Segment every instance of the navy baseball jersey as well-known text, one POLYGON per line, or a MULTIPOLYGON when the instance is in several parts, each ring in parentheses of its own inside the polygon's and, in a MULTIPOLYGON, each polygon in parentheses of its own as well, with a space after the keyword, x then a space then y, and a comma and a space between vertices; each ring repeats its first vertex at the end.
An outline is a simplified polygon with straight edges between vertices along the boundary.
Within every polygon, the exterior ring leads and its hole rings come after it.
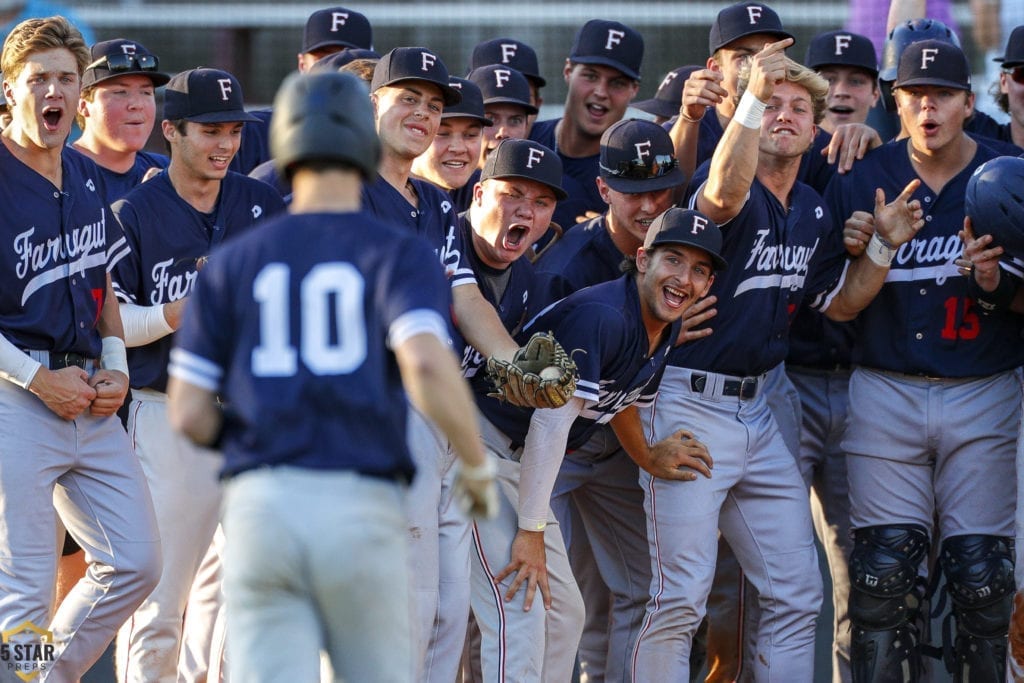
POLYGON ((273 112, 271 108, 247 112, 261 121, 248 121, 243 124, 243 128, 240 146, 229 167, 232 171, 245 175, 249 174, 253 169, 271 158, 269 147, 269 126, 273 112))
POLYGON ((612 240, 606 226, 606 215, 601 215, 565 233, 564 237, 547 249, 534 265, 535 275, 535 292, 530 304, 531 313, 535 313, 550 304, 588 286, 616 279, 622 275, 621 267, 624 257, 612 240))
POLYGON ((406 444, 406 398, 391 344, 425 332, 444 339, 448 288, 428 245, 417 237, 363 212, 349 214, 308 214, 280 216, 216 250, 198 280, 172 356, 170 373, 195 385, 217 392, 226 401, 224 447, 226 477, 255 467, 284 464, 313 469, 346 469, 380 477, 410 478, 414 469, 406 444))
POLYGON ((461 232, 457 229, 458 218, 450 198, 446 193, 426 181, 410 177, 409 182, 418 196, 419 208, 412 206, 402 194, 380 176, 374 183, 364 185, 362 196, 365 210, 382 220, 406 227, 411 233, 419 235, 432 245, 452 287, 476 283, 472 270, 465 262, 464 256, 465 252, 461 232))
MULTIPOLYGON (((790 324, 804 297, 816 309, 823 308, 837 289, 845 269, 846 259, 841 232, 835 226, 825 203, 813 189, 798 180, 791 190, 788 210, 755 178, 746 202, 737 216, 723 226, 723 256, 730 268, 718 273, 709 293, 719 298, 718 313, 713 321, 714 335, 687 343, 672 351, 670 363, 675 366, 741 376, 751 376, 766 372, 783 361, 788 353, 790 324)), ((696 172, 693 187, 699 188, 706 178, 710 166, 706 164, 696 172)))
MULTIPOLYGON (((550 331, 573 357, 578 367, 579 376, 575 396, 586 401, 583 410, 570 429, 567 446, 570 451, 583 445, 599 425, 608 423, 615 415, 631 405, 649 405, 656 393, 669 352, 680 330, 681 322, 677 321, 667 327, 653 353, 648 355, 649 341, 641 316, 639 297, 635 276, 626 274, 618 279, 581 290, 554 304, 530 321, 516 339, 524 344, 535 331, 550 331)), ((485 417, 518 445, 524 444, 533 409, 518 408, 488 397, 475 386, 478 406, 485 417)))
MULTIPOLYGON (((852 360, 863 366, 903 373, 952 378, 990 375, 1016 367, 1024 363, 1024 346, 1021 342, 1021 317, 1001 312, 982 317, 967 294, 967 279, 960 275, 954 262, 964 250, 957 233, 963 227, 966 184, 974 168, 997 155, 995 151, 979 143, 973 160, 937 194, 923 183, 914 194, 925 212, 925 225, 911 241, 899 247, 879 296, 858 316, 863 332, 857 336, 852 360)), ((881 187, 890 201, 916 176, 908 154, 909 139, 886 144, 870 153, 847 174, 836 176, 826 195, 833 214, 844 220, 856 210, 873 211, 875 187, 881 187)))
POLYGON ((169 165, 169 158, 163 155, 140 151, 136 153, 135 163, 129 171, 121 173, 99 166, 99 171, 105 181, 107 201, 111 203, 125 196, 132 190, 143 182, 145 174, 152 168, 163 170, 169 165))
POLYGON ((556 127, 560 118, 534 123, 528 138, 558 152, 563 165, 563 177, 562 186, 568 195, 567 199, 558 201, 553 218, 565 231, 577 224, 575 219, 589 211, 601 213, 607 210, 607 205, 601 197, 596 184, 596 179, 599 174, 599 154, 579 158, 566 156, 559 151, 555 134, 556 127))
MULTIPOLYGON (((526 321, 530 293, 534 279, 533 267, 528 258, 524 256, 511 263, 506 269, 501 270, 490 267, 479 259, 472 245, 472 230, 467 213, 459 215, 459 227, 466 250, 465 260, 473 272, 483 296, 495 309, 505 329, 514 337, 526 321)), ((485 374, 478 371, 488 360, 460 336, 455 335, 456 348, 461 349, 461 361, 464 377, 484 383, 487 391, 491 389, 485 374)))
POLYGON ((18 348, 78 353, 95 359, 101 352, 101 339, 96 327, 105 298, 107 273, 129 251, 129 247, 105 199, 105 187, 97 165, 82 154, 68 148, 62 149, 63 186, 61 190, 13 156, 5 146, 0 143, 0 204, 3 208, 0 223, 3 231, 0 267, 6 275, 0 293, 0 332, 18 348), (53 315, 57 311, 70 311, 71 315, 53 315))
MULTIPOLYGON (((172 186, 167 173, 163 172, 114 203, 113 210, 133 251, 118 263, 112 274, 114 290, 120 301, 145 306, 166 304, 188 296, 194 287, 200 258, 209 255, 213 247, 226 238, 238 235, 256 223, 284 210, 282 200, 270 186, 229 171, 222 181, 216 208, 212 214, 201 213, 180 197, 172 186)), ((161 391, 166 389, 168 356, 173 342, 171 334, 144 346, 127 349, 132 388, 150 388, 161 391)))

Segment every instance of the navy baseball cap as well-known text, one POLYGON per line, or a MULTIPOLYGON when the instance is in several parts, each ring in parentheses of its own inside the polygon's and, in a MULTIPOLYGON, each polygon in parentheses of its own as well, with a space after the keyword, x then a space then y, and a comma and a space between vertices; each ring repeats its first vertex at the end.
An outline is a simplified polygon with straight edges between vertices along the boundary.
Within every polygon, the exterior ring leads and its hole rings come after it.
POLYGON ((170 80, 170 75, 158 71, 159 63, 157 56, 153 54, 144 46, 137 42, 119 38, 96 43, 91 48, 92 61, 84 70, 81 81, 81 90, 87 90, 106 80, 126 75, 140 75, 151 79, 155 88, 167 84, 170 80))
POLYGON ((778 39, 793 38, 792 34, 784 30, 779 16, 772 8, 760 3, 745 2, 732 5, 720 11, 711 27, 709 37, 709 54, 713 55, 718 50, 739 38, 755 34, 770 34, 778 39))
POLYGON ((654 220, 647 232, 644 243, 644 250, 648 251, 657 246, 665 244, 676 244, 688 246, 706 251, 710 255, 715 271, 727 269, 727 264, 720 254, 723 241, 721 230, 711 219, 699 211, 677 207, 672 207, 663 213, 654 220))
POLYGON ((372 93, 381 87, 408 80, 419 80, 433 83, 441 89, 445 106, 458 104, 461 99, 461 93, 456 89, 451 87, 448 69, 438 55, 424 47, 399 47, 393 49, 382 57, 376 66, 370 89, 372 93))
POLYGON ((358 59, 368 59, 379 60, 381 55, 372 49, 352 48, 329 54, 319 59, 310 66, 307 73, 331 72, 337 72, 344 66, 358 59))
POLYGON ((442 120, 453 118, 468 118, 476 120, 486 127, 493 125, 492 121, 485 116, 484 109, 484 99, 479 87, 472 81, 456 77, 451 77, 450 86, 459 90, 462 98, 458 104, 444 108, 441 116, 442 120))
POLYGON ((1002 63, 1002 67, 1014 67, 1024 64, 1024 26, 1017 26, 1011 33, 1008 39, 1006 47, 1003 55, 999 57, 994 58, 994 61, 1002 63))
POLYGON ((612 125, 603 133, 600 143, 599 174, 611 188, 619 192, 632 194, 662 190, 683 185, 686 180, 674 155, 674 147, 668 132, 659 125, 652 122, 639 119, 624 119, 612 125))
POLYGON ((963 51, 957 46, 942 40, 932 39, 912 43, 907 46, 900 57, 896 80, 893 88, 924 85, 938 86, 971 91, 971 71, 963 51))
POLYGON ((328 47, 372 49, 372 28, 366 16, 356 11, 338 6, 313 12, 307 20, 304 31, 302 52, 305 53, 328 47))
POLYGON ((678 114, 681 106, 681 96, 686 81, 693 72, 704 68, 697 65, 688 65, 672 70, 663 78, 653 98, 632 102, 630 106, 658 117, 670 118, 678 114))
POLYGON ((258 118, 247 113, 244 108, 244 100, 241 86, 235 77, 226 71, 208 68, 198 68, 179 73, 170 79, 165 90, 164 109, 164 120, 175 120, 182 119, 199 123, 243 122, 250 121, 259 122, 258 118))
POLYGON ((563 166, 558 154, 540 143, 524 139, 503 139, 487 158, 480 177, 481 182, 488 179, 521 178, 535 181, 544 184, 554 191, 557 200, 564 200, 568 195, 562 187, 563 166))
POLYGON ((516 69, 539 87, 546 86, 546 81, 540 74, 538 58, 534 49, 525 43, 514 39, 504 38, 498 38, 480 43, 475 46, 471 55, 469 68, 470 72, 480 67, 495 64, 500 64, 516 69))
POLYGON ((812 40, 806 52, 805 65, 816 70, 827 65, 842 65, 862 69, 877 77, 879 71, 876 52, 873 43, 866 36, 846 31, 831 31, 818 34, 812 40))
POLYGON ((614 68, 634 80, 640 80, 640 71, 644 50, 644 41, 639 32, 619 22, 595 19, 585 23, 577 33, 569 57, 571 63, 598 64, 614 68))
POLYGON ((529 114, 538 114, 538 108, 531 104, 530 99, 531 94, 528 82, 523 74, 512 68, 500 65, 493 64, 476 68, 466 77, 478 86, 482 94, 484 104, 492 104, 503 103, 516 105, 521 107, 529 114))

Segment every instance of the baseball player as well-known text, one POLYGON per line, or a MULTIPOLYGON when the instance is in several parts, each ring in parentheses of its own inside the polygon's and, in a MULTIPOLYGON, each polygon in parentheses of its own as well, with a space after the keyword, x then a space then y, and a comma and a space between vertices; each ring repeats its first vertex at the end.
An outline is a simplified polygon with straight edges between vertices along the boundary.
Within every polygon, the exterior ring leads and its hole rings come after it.
POLYGON ((457 207, 459 202, 457 197, 464 195, 472 196, 475 175, 478 179, 478 162, 483 142, 482 132, 485 126, 489 126, 493 123, 485 114, 483 96, 476 84, 466 79, 450 77, 450 85, 459 89, 462 98, 459 103, 445 108, 442 113, 440 126, 428 150, 415 159, 412 166, 412 174, 421 178, 448 192, 457 207))
MULTIPOLYGON (((536 51, 530 46, 516 39, 504 38, 495 38, 478 44, 473 48, 468 71, 472 71, 480 67, 490 65, 502 65, 516 70, 523 74, 529 82, 531 95, 530 104, 538 109, 543 105, 543 98, 539 90, 546 85, 546 79, 541 75, 536 51)), ((527 118, 527 133, 531 129, 536 117, 535 113, 527 118)))
MULTIPOLYGON (((318 60, 333 53, 350 49, 372 50, 373 35, 371 23, 363 13, 339 6, 314 11, 308 18, 304 28, 302 49, 297 56, 297 68, 300 73, 306 71, 318 60)), ((250 111, 257 120, 248 122, 244 129, 242 145, 232 162, 231 170, 247 175, 258 166, 270 159, 268 140, 269 123, 273 112, 271 108, 250 111)))
MULTIPOLYGON (((810 306, 801 305, 790 328, 790 348, 785 363, 786 373, 800 399, 798 445, 794 450, 801 474, 811 493, 811 508, 815 530, 826 554, 831 578, 834 622, 832 642, 832 680, 836 683, 848 683, 850 679, 850 628, 847 612, 849 593, 848 563, 852 545, 849 522, 849 502, 845 455, 840 446, 846 424, 853 324, 831 321, 810 306)), ((808 48, 805 62, 829 83, 822 129, 830 131, 846 123, 865 123, 870 109, 878 99, 877 62, 872 43, 865 37, 843 31, 831 31, 814 36, 808 48)))
MULTIPOLYGON (((579 650, 580 669, 590 681, 628 681, 630 658, 649 597, 650 571, 642 493, 638 483, 638 466, 621 448, 610 427, 598 429, 588 443, 565 455, 553 488, 552 507, 564 537, 572 569, 587 606, 586 623, 579 650)), ((666 131, 653 122, 630 119, 613 124, 602 136, 598 187, 609 208, 605 214, 571 230, 542 254, 535 265, 537 281, 531 307, 537 311, 582 288, 620 278, 623 259, 635 256, 654 220, 673 205, 677 193, 686 182, 674 159, 672 143, 666 131)))
POLYGON ((288 78, 279 95, 270 139, 275 158, 296 189, 290 213, 218 250, 200 279, 172 361, 169 411, 176 426, 202 445, 224 444, 226 486, 224 521, 228 541, 225 573, 231 677, 240 681, 318 680, 320 649, 326 649, 338 678, 355 681, 413 681, 403 492, 414 468, 403 438, 406 397, 441 426, 466 464, 462 488, 478 515, 495 512, 494 466, 485 460, 475 423, 464 418, 473 411, 471 395, 447 346, 447 286, 428 244, 399 227, 380 222, 360 209, 361 180, 374 176, 379 152, 371 109, 357 77, 330 73, 288 78))
POLYGON ((478 170, 462 192, 455 195, 456 208, 460 211, 467 209, 473 198, 472 186, 478 180, 487 158, 503 139, 523 139, 527 137, 530 118, 536 115, 538 109, 531 103, 530 86, 524 75, 512 68, 499 65, 488 65, 475 68, 466 77, 478 86, 483 96, 485 116, 491 123, 483 128, 480 153, 478 159, 478 170))
MULTIPOLYGON (((714 572, 719 529, 758 592, 761 611, 753 677, 757 680, 812 680, 814 627, 821 600, 821 580, 814 548, 807 493, 794 458, 781 435, 763 388, 767 372, 780 364, 787 351, 788 326, 799 302, 806 297, 833 319, 852 319, 878 291, 888 270, 865 255, 847 266, 841 236, 818 194, 797 180, 801 159, 810 146, 824 110, 827 85, 817 74, 784 57, 790 38, 771 43, 750 58, 749 73, 740 80, 741 99, 706 172, 695 177, 694 205, 724 227, 724 255, 734 266, 717 279, 711 293, 718 297, 715 334, 678 347, 670 355, 661 389, 652 406, 640 409, 649 442, 661 440, 683 425, 690 426, 714 459, 713 476, 686 482, 663 480, 641 471, 653 571, 650 600, 633 659, 633 680, 688 680, 690 641, 703 615, 714 572)), ((905 198, 917 186, 914 182, 889 204, 876 197, 874 221, 891 245, 905 243, 923 223, 918 206, 905 198)))
MULTIPOLYGON (((459 103, 459 90, 451 87, 447 69, 438 55, 422 47, 400 47, 386 54, 376 66, 370 90, 382 149, 378 180, 363 187, 363 200, 367 210, 379 218, 396 223, 425 238, 432 245, 451 285, 453 334, 459 349, 463 339, 485 356, 510 361, 520 347, 503 326, 496 310, 483 296, 472 271, 464 261, 465 248, 450 198, 430 183, 411 177, 412 162, 429 147, 439 126, 444 105, 459 103)), ((440 566, 438 532, 441 517, 449 507, 443 498, 445 474, 450 475, 453 456, 443 435, 417 411, 410 411, 409 442, 419 473, 409 495, 410 539, 416 563, 414 595, 418 658, 427 667, 420 676, 449 681, 457 670, 461 647, 438 646, 430 644, 455 638, 461 644, 465 634, 465 606, 453 595, 451 602, 439 602, 440 566)), ((460 558, 449 558, 453 567, 462 564, 460 558)))
POLYGON ((660 125, 677 116, 681 103, 683 88, 686 81, 692 73, 702 68, 696 65, 688 65, 674 69, 666 74, 658 86, 655 96, 649 99, 634 101, 631 106, 654 116, 654 122, 660 125))
POLYGON ((79 99, 80 75, 91 59, 81 34, 62 16, 23 21, 7 36, 0 61, 5 96, 13 117, 0 138, 0 161, 3 243, 0 261, 7 284, 0 295, 0 414, 0 517, 5 520, 0 538, 0 629, 6 633, 45 629, 52 632, 53 658, 25 663, 33 668, 17 672, 54 681, 77 681, 108 647, 114 627, 124 622, 156 584, 160 573, 159 537, 145 477, 116 414, 129 387, 121 322, 108 273, 129 248, 104 199, 103 180, 93 161, 65 146, 79 99), (52 615, 58 517, 75 541, 86 550, 90 568, 52 615))
MULTIPOLYGON (((638 421, 632 406, 650 401, 659 383, 665 358, 679 334, 682 311, 705 293, 724 262, 718 254, 721 238, 716 226, 698 212, 673 208, 654 223, 636 257, 635 270, 615 280, 584 289, 554 304, 526 325, 518 338, 525 338, 537 330, 551 330, 572 349, 581 373, 574 398, 561 408, 529 412, 496 401, 477 390, 485 446, 498 457, 501 507, 496 520, 476 522, 473 530, 478 559, 473 568, 473 611, 483 636, 482 660, 484 680, 569 681, 583 624, 584 607, 567 560, 561 534, 550 510, 550 494, 564 452, 585 445, 600 424, 638 421)), ((684 452, 688 465, 707 458, 704 448, 678 431, 665 442, 649 447, 642 437, 626 446, 639 454, 651 451, 684 452)))
POLYGON ((597 190, 594 180, 597 176, 601 136, 608 127, 622 118, 629 104, 638 92, 644 45, 643 38, 636 30, 618 22, 595 19, 587 22, 578 31, 563 70, 563 76, 568 87, 564 112, 561 118, 534 123, 529 134, 531 139, 555 150, 561 158, 566 176, 562 183, 570 197, 558 205, 554 221, 565 229, 571 228, 587 212, 603 213, 606 207, 597 190))
POLYGON ((995 59, 1001 66, 997 90, 994 86, 992 93, 999 108, 1010 116, 1010 121, 1000 125, 996 131, 979 131, 984 134, 1014 144, 1018 147, 1024 147, 1024 83, 1024 31, 1024 26, 1017 26, 1010 34, 1003 55, 995 59))
POLYGON ((199 564, 210 545, 216 526, 221 494, 217 480, 218 459, 172 432, 166 413, 167 364, 174 332, 181 324, 183 310, 202 263, 213 247, 283 209, 283 202, 270 186, 227 170, 239 146, 243 123, 249 120, 238 80, 225 71, 204 68, 185 71, 175 76, 166 87, 162 130, 172 156, 168 168, 112 205, 132 252, 119 262, 112 276, 125 325, 132 390, 128 427, 152 492, 163 549, 164 568, 159 585, 118 633, 117 664, 119 681, 175 680, 185 607, 199 564))
POLYGON ((113 202, 141 183, 149 169, 163 169, 169 164, 166 156, 144 151, 155 122, 155 89, 166 84, 171 77, 159 71, 159 59, 144 46, 134 41, 119 38, 94 44, 91 49, 92 61, 83 74, 81 95, 76 119, 83 134, 73 143, 73 147, 95 161, 103 171, 108 192, 108 200, 113 202))
POLYGON ((853 680, 914 680, 921 670, 920 631, 922 589, 916 580, 933 542, 949 594, 957 633, 950 647, 956 680, 1003 680, 1009 610, 1013 593, 1014 464, 1022 394, 1017 372, 1024 355, 1019 339, 1020 319, 999 310, 987 311, 954 264, 964 245, 958 235, 964 224, 964 194, 972 170, 998 154, 964 133, 962 124, 973 108, 969 67, 961 49, 945 41, 927 40, 910 44, 901 55, 893 91, 908 139, 889 143, 865 159, 848 177, 837 178, 826 199, 837 216, 852 217, 846 228, 848 244, 863 244, 893 263, 879 297, 860 316, 854 349, 848 426, 842 445, 847 455, 854 548, 850 565, 853 680), (909 181, 919 184, 913 195, 925 210, 925 228, 908 244, 897 250, 879 247, 866 214, 874 185, 889 191, 909 181))

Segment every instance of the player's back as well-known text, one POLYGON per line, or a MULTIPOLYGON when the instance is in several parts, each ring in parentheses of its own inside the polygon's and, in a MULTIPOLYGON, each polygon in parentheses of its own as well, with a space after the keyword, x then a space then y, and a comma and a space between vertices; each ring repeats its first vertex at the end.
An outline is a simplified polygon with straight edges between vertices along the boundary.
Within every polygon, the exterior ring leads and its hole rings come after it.
POLYGON ((298 214, 270 220, 256 233, 243 236, 214 253, 198 281, 192 310, 204 317, 199 327, 236 342, 235 346, 185 339, 181 345, 223 369, 222 385, 229 416, 225 437, 226 471, 235 472, 265 463, 287 463, 314 469, 347 468, 384 477, 410 475, 412 467, 405 445, 405 399, 396 364, 387 342, 399 325, 420 325, 422 311, 447 311, 447 285, 428 245, 417 237, 363 213, 342 214, 298 214), (217 348, 231 348, 226 357, 217 357, 217 348), (241 445, 230 437, 244 431, 241 445))

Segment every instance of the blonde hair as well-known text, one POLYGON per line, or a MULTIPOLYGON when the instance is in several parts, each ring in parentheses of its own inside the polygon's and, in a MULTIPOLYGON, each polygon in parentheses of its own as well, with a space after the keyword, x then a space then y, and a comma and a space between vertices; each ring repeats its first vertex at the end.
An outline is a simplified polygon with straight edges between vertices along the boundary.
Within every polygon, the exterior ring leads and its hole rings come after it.
POLYGON ((0 70, 4 75, 5 80, 12 81, 18 78, 30 55, 39 52, 61 48, 69 50, 76 59, 79 77, 91 60, 91 53, 80 32, 64 16, 50 16, 52 17, 28 19, 18 24, 5 39, 0 57, 0 70))
MULTIPOLYGON (((811 99, 814 123, 818 124, 823 120, 826 106, 826 99, 828 92, 828 82, 816 72, 786 57, 786 81, 801 87, 807 91, 811 99)), ((736 103, 746 90, 750 79, 750 66, 748 62, 741 69, 738 76, 736 103)))

